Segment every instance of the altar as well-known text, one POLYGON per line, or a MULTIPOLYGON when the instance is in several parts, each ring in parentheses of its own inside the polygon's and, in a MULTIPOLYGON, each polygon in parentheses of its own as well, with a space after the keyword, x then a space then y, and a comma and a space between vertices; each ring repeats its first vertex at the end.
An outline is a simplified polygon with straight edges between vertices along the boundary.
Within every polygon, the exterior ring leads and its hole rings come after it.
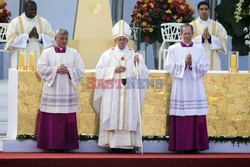
MULTIPOLYGON (((209 72, 203 79, 208 101, 209 113, 207 117, 208 131, 209 136, 250 136, 250 74, 246 72, 228 74, 228 72, 209 72)), ((8 130, 7 134, 8 138, 16 138, 17 135, 33 135, 36 131, 36 125, 42 89, 42 83, 37 73, 30 71, 18 71, 14 69, 9 69, 9 95, 8 104, 9 108, 8 113, 8 130)), ((151 70, 149 76, 148 84, 144 85, 147 87, 147 92, 142 112, 142 134, 145 136, 164 136, 168 135, 168 118, 170 101, 171 87, 171 77, 166 71, 156 70, 151 70)), ((85 135, 98 135, 98 118, 93 109, 92 103, 94 90, 91 85, 95 75, 94 70, 86 70, 84 77, 78 85, 77 88, 79 110, 77 114, 78 128, 78 133, 85 135)))

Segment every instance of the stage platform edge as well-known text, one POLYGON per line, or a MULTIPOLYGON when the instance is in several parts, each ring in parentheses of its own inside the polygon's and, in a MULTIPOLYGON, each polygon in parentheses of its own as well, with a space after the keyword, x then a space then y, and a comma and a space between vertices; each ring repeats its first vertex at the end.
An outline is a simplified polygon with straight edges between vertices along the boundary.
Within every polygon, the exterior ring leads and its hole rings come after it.
MULTIPOLYGON (((2 146, 0 144, 0 148, 2 148, 2 152, 46 152, 46 150, 44 150, 36 148, 36 141, 29 140, 19 141, 14 139, 4 138, 0 143, 2 146)), ((210 142, 209 145, 209 150, 199 152, 202 153, 250 153, 250 144, 240 143, 239 144, 235 143, 234 144, 230 142, 220 143, 210 142)), ((144 141, 143 144, 144 153, 174 153, 168 151, 168 142, 164 141, 144 141)), ((79 149, 75 150, 72 150, 72 152, 97 153, 104 153, 108 151, 104 149, 99 147, 98 148, 97 141, 92 140, 88 140, 90 141, 79 141, 79 149)))

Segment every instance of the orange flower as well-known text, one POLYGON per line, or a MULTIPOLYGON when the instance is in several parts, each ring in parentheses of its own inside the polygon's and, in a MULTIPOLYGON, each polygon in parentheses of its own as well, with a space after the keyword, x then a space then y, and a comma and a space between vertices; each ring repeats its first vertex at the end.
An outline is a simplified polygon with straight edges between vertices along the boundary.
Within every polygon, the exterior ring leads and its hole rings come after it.
POLYGON ((149 32, 153 32, 153 28, 149 28, 149 30, 148 28, 149 32))
POLYGON ((144 20, 141 24, 142 27, 145 27, 147 24, 144 20))

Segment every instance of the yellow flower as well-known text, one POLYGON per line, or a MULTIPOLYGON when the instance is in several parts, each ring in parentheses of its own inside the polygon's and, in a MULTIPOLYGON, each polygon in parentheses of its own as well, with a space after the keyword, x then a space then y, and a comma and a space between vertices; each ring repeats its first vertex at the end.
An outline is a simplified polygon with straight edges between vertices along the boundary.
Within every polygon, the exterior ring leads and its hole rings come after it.
POLYGON ((150 7, 153 8, 154 8, 154 4, 152 3, 150 3, 150 7))
POLYGON ((142 27, 146 26, 147 24, 144 20, 141 24, 142 27))
POLYGON ((181 17, 175 21, 177 21, 177 23, 181 23, 183 18, 181 17))
POLYGON ((184 5, 180 5, 180 9, 182 10, 186 8, 185 7, 184 5))
POLYGON ((153 32, 153 28, 149 28, 148 30, 149 32, 153 32))
POLYGON ((169 0, 166 2, 171 3, 172 3, 172 0, 169 0))
POLYGON ((141 18, 142 15, 139 13, 137 14, 137 18, 141 18))
POLYGON ((178 17, 175 15, 174 14, 173 19, 176 19, 178 17))
POLYGON ((145 4, 141 7, 146 8, 147 8, 147 4, 145 4))
POLYGON ((166 13, 171 14, 171 10, 167 10, 166 13))

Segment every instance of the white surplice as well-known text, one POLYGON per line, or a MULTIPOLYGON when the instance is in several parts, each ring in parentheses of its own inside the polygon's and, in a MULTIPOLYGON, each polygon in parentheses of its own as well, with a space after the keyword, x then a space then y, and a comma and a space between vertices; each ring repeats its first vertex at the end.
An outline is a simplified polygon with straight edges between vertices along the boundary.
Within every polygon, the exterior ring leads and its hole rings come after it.
POLYGON ((11 68, 15 68, 16 70, 18 63, 18 55, 22 52, 26 52, 26 64, 24 65, 28 65, 28 57, 27 57, 30 52, 33 52, 35 55, 35 64, 36 64, 38 60, 42 50, 43 49, 47 48, 53 45, 54 43, 53 36, 54 38, 54 33, 49 22, 45 19, 41 17, 37 16, 32 19, 31 19, 27 17, 26 16, 24 12, 22 15, 15 18, 11 21, 8 27, 6 36, 7 40, 5 50, 12 51, 11 66, 11 68), (30 39, 28 34, 29 34, 33 27, 36 27, 39 35, 39 39, 33 38, 30 39))
POLYGON ((170 111, 170 115, 181 116, 206 115, 208 112, 206 96, 203 84, 202 78, 207 72, 209 68, 209 62, 205 52, 204 48, 200 46, 195 44, 191 47, 182 47, 180 42, 169 47, 168 54, 164 66, 167 71, 171 74, 172 78, 172 87, 171 96, 170 111), (190 53, 192 56, 192 68, 186 67, 185 62, 186 55, 190 53))
POLYGON ((197 44, 201 45, 205 48, 206 53, 210 61, 210 70, 221 70, 221 62, 218 53, 219 52, 226 54, 227 52, 227 33, 225 29, 219 22, 209 19, 206 21, 201 20, 198 16, 198 18, 190 23, 194 26, 194 37, 193 42, 195 42, 197 44), (202 37, 203 32, 206 27, 208 27, 208 30, 211 36, 211 45, 208 41, 206 39, 202 45, 202 37))
MULTIPOLYGON (((103 147, 120 148, 127 148, 140 147, 139 122, 139 112, 137 91, 136 82, 136 74, 139 70, 139 79, 148 79, 148 70, 141 56, 139 57, 140 59, 138 68, 135 67, 134 63, 135 51, 126 47, 124 50, 120 50, 117 46, 108 50, 103 53, 96 67, 96 78, 97 80, 94 97, 94 107, 96 111, 100 117, 100 123, 99 138, 98 145, 103 147), (126 66, 126 71, 123 73, 115 73, 115 68, 119 65, 126 66), (104 88, 99 85, 107 85, 106 81, 114 79, 110 85, 111 86, 104 88), (119 82, 122 78, 127 80, 126 86, 124 86, 119 82), (120 84, 120 88, 118 88, 120 84)), ((139 89, 140 93, 141 107, 142 109, 145 94, 147 89, 139 89)))
POLYGON ((67 47, 65 53, 56 53, 53 46, 52 48, 45 49, 42 53, 39 59, 37 66, 37 71, 43 81, 43 89, 40 107, 40 111, 50 113, 62 113, 64 114, 77 112, 78 108, 77 101, 76 86, 77 84, 83 76, 85 70, 83 62, 81 57, 79 53, 74 49, 67 47), (57 69, 62 63, 67 67, 69 71, 69 75, 67 74, 58 74, 57 69))

